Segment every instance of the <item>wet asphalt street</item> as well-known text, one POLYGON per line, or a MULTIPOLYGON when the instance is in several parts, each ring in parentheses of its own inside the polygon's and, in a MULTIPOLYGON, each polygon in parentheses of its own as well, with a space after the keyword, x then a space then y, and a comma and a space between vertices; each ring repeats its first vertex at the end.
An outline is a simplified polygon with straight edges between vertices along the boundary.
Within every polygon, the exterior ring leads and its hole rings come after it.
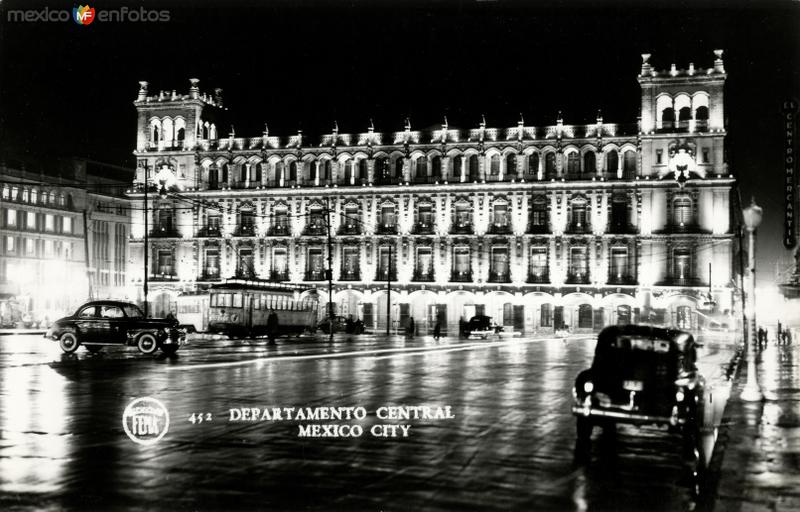
MULTIPOLYGON (((663 431, 620 427, 616 438, 604 437, 597 428, 590 461, 576 462, 574 420, 570 413, 572 383, 577 373, 591 364, 594 338, 489 340, 418 339, 338 336, 332 345, 323 337, 280 341, 273 348, 263 340, 194 340, 173 358, 140 355, 134 348, 111 348, 93 356, 82 348, 72 356, 62 355, 56 344, 37 336, 0 336, 0 509, 75 510, 147 509, 196 510, 503 510, 687 510, 693 508, 678 439, 663 431), (147 395, 164 403, 171 417, 168 433, 155 445, 143 446, 131 441, 122 428, 122 412, 132 399, 147 395), (230 408, 343 407, 364 407, 369 414, 363 421, 282 421, 230 422, 230 408), (379 407, 396 405, 449 406, 454 419, 381 420, 374 415, 379 407), (360 438, 298 437, 300 424, 358 424, 364 429, 360 438), (376 437, 373 425, 410 425, 407 437, 376 437), (203 415, 203 423, 189 421, 193 413, 203 415)), ((377 426, 375 432, 391 434, 392 429, 377 426)))

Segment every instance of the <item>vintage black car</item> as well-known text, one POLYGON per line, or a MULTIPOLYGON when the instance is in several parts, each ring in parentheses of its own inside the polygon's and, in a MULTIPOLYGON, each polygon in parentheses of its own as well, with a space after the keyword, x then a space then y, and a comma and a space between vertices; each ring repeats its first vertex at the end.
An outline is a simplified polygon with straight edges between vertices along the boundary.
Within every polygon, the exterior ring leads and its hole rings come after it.
POLYGON ((58 341, 60 348, 68 354, 76 351, 80 345, 84 345, 91 353, 99 352, 103 346, 114 345, 123 345, 136 346, 143 354, 152 354, 158 349, 167 354, 173 354, 185 340, 185 332, 177 327, 179 322, 173 318, 164 319, 146 318, 141 310, 135 304, 118 301, 105 300, 88 302, 79 307, 73 315, 56 320, 45 334, 46 338, 58 341))
POLYGON ((471 336, 478 336, 486 339, 492 334, 497 334, 503 330, 502 326, 498 326, 493 322, 491 317, 484 315, 475 315, 467 322, 462 325, 462 337, 468 338, 471 336))
POLYGON ((704 380, 696 368, 696 349, 700 346, 688 332, 646 326, 626 325, 607 327, 599 334, 592 367, 578 374, 573 391, 574 401, 572 411, 577 420, 577 440, 580 447, 589 447, 593 427, 598 425, 605 429, 614 429, 617 423, 666 426, 683 434, 685 448, 697 455, 702 416, 704 380))

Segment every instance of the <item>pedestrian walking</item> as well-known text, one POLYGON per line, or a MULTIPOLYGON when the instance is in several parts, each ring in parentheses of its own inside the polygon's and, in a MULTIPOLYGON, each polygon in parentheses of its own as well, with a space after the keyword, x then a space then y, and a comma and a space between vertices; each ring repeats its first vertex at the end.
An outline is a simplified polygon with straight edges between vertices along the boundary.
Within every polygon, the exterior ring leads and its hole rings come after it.
POLYGON ((271 309, 270 313, 267 320, 267 333, 269 341, 267 342, 271 345, 275 344, 275 338, 276 338, 279 326, 279 321, 278 316, 274 309, 271 309))
POLYGON ((410 338, 413 338, 414 336, 415 329, 415 325, 413 317, 409 317, 408 326, 408 334, 410 338))
POLYGON ((440 320, 437 319, 436 323, 435 324, 433 332, 433 336, 436 341, 440 341, 439 340, 441 336, 441 324, 440 320))

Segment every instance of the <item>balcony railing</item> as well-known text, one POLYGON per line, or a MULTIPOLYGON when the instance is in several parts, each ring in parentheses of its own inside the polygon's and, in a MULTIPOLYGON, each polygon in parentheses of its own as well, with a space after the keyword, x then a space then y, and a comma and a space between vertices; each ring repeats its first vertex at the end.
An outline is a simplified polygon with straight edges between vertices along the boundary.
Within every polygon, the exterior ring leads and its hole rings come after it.
POLYGON ((473 234, 474 230, 473 225, 470 223, 457 224, 455 222, 451 227, 450 234, 473 234))
POLYGON ((340 276, 340 280, 345 281, 361 281, 360 272, 358 269, 349 271, 342 269, 340 276))
POLYGON ((630 275, 624 275, 610 274, 608 277, 607 284, 614 285, 634 285, 638 284, 637 280, 634 276, 630 275))
POLYGON ((550 282, 549 273, 548 269, 543 271, 538 271, 530 272, 528 276, 527 282, 534 284, 546 284, 550 282))
POLYGON ((219 268, 208 268, 200 274, 200 280, 205 281, 211 281, 220 280, 220 272, 219 268))
POLYGON ((398 185, 403 182, 402 178, 394 177, 396 178, 378 178, 376 177, 375 181, 375 185, 381 186, 384 185, 398 185))
POLYGON ((353 224, 351 225, 341 225, 337 231, 337 234, 342 235, 358 235, 362 234, 361 225, 359 224, 353 224))
POLYGON ((175 270, 174 266, 170 265, 164 265, 157 267, 153 275, 148 279, 151 281, 173 281, 177 280, 177 275, 174 274, 175 270))
POLYGON ((318 236, 327 234, 327 230, 326 226, 317 224, 310 224, 306 225, 303 231, 302 235, 318 236))
POLYGON ((221 237, 221 230, 219 226, 206 226, 199 229, 197 233, 197 237, 221 237))
POLYGON ((550 233, 549 225, 547 223, 543 224, 535 224, 531 223, 528 225, 527 234, 546 234, 550 233))
POLYGON ((289 281, 289 275, 288 271, 278 271, 272 270, 269 275, 269 280, 274 282, 289 281))
POLYGON ((434 227, 432 223, 429 222, 425 223, 416 223, 413 227, 412 233, 417 234, 434 234, 434 227))
POLYGON ((497 283, 507 283, 511 282, 510 276, 509 272, 490 272, 488 278, 488 282, 497 283))
POLYGON ((290 227, 286 224, 275 224, 270 227, 268 231, 268 236, 288 236, 290 233, 290 227))
POLYGON ((580 223, 582 224, 574 223, 570 223, 567 227, 565 232, 571 234, 586 234, 591 233, 591 225, 587 223, 580 223))
POLYGON ((655 284, 658 286, 693 286, 691 287, 700 286, 707 286, 708 284, 699 278, 689 277, 668 277, 663 280, 655 284))
POLYGON ((453 282, 472 282, 473 280, 471 271, 457 271, 452 271, 450 281, 453 282))
POLYGON ((575 273, 569 272, 566 277, 566 284, 590 284, 590 277, 588 273, 575 273))
POLYGON ((656 231, 653 233, 662 234, 668 234, 699 233, 706 233, 710 231, 701 229, 699 225, 695 222, 691 222, 689 223, 680 224, 678 223, 671 223, 667 225, 664 229, 656 231))
POLYGON ((379 223, 376 227, 376 233, 381 234, 397 234, 398 228, 396 224, 387 224, 379 223))
POLYGON ((375 280, 378 281, 383 281, 396 280, 396 268, 390 269, 377 269, 375 280))
POLYGON ((421 282, 434 282, 434 275, 433 271, 422 272, 420 271, 415 271, 412 277, 412 281, 421 282))
POLYGON ((250 268, 239 268, 235 273, 235 277, 250 279, 254 279, 258 276, 254 269, 250 268))
POLYGON ((441 181, 441 178, 435 178, 431 176, 415 176, 411 178, 411 184, 433 184, 436 180, 441 181))
POLYGON ((629 223, 615 222, 608 224, 607 233, 612 234, 637 234, 638 230, 635 226, 629 223))
POLYGON ((255 226, 248 224, 238 226, 234 233, 234 236, 255 236, 255 226))
POLYGON ((150 233, 150 237, 179 237, 181 236, 177 229, 171 226, 154 226, 150 233))
POLYGON ((506 222, 507 223, 490 223, 488 230, 488 233, 493 234, 512 234, 512 228, 511 224, 506 222))
POLYGON ((321 281, 327 279, 325 270, 308 270, 305 274, 305 281, 321 281))

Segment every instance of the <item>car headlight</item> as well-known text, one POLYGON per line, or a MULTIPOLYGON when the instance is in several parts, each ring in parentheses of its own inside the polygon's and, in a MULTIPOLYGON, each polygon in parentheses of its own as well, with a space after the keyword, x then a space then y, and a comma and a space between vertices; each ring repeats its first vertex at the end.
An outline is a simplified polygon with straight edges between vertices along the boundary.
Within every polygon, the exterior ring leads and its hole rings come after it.
POLYGON ((675 398, 677 402, 681 402, 684 400, 685 396, 684 392, 682 390, 678 390, 675 395, 675 398))
POLYGON ((590 393, 593 391, 594 387, 593 383, 590 381, 586 381, 583 385, 583 389, 586 394, 590 393))

